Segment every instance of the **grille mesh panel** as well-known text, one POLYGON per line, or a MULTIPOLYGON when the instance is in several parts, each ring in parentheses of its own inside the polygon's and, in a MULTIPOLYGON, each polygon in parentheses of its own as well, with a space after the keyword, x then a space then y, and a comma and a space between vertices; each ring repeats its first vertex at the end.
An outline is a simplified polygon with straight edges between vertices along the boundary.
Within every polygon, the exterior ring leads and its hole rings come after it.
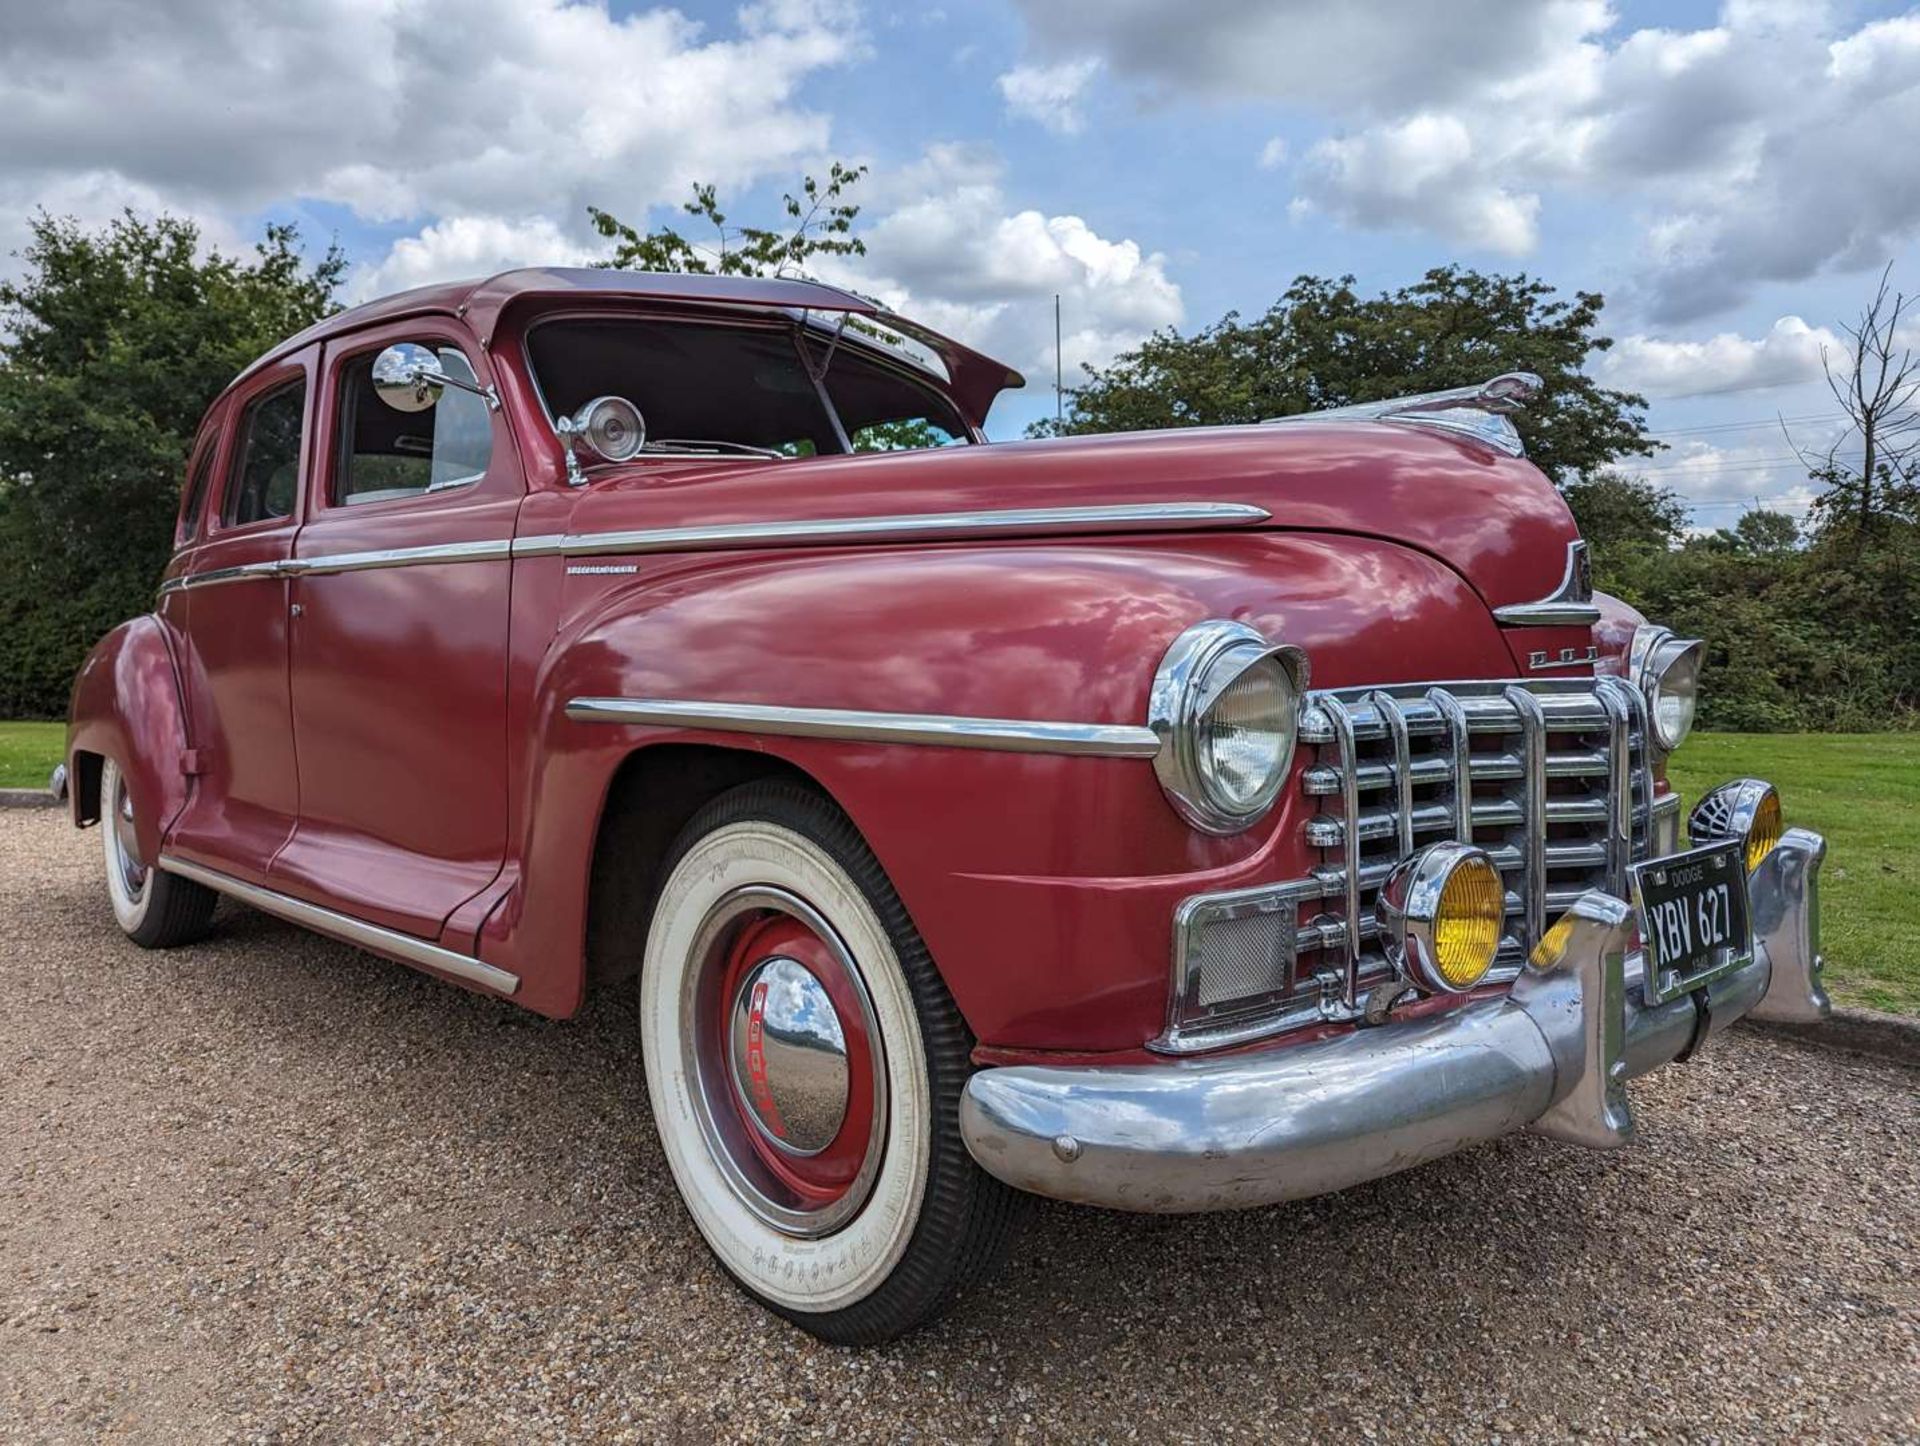
POLYGON ((1195 1001, 1201 1008, 1210 1010, 1224 1002, 1269 994, 1285 988, 1291 955, 1278 915, 1256 914, 1238 918, 1220 918, 1208 921, 1198 937, 1196 951, 1189 964, 1195 971, 1195 1001))

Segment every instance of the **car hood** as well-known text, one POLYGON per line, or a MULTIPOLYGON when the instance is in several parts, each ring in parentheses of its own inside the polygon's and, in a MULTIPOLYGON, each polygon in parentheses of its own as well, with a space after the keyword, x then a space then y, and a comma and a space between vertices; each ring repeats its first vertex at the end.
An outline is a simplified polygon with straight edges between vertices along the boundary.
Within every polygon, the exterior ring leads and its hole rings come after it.
MULTIPOLYGON (((711 527, 767 529, 778 546, 778 524, 1019 511, 1036 515, 1014 535, 1049 536, 1048 510, 1139 507, 1167 503, 1219 503, 1261 508, 1268 516, 1233 525, 1378 537, 1430 554, 1464 577, 1490 607, 1540 599, 1559 586, 1577 530, 1561 496, 1536 466, 1468 437, 1391 421, 1305 421, 1254 426, 1184 429, 782 461, 654 458, 602 473, 578 499, 567 529, 573 534, 711 527)), ((966 537, 969 526, 957 519, 952 528, 922 532, 927 541, 966 537)))

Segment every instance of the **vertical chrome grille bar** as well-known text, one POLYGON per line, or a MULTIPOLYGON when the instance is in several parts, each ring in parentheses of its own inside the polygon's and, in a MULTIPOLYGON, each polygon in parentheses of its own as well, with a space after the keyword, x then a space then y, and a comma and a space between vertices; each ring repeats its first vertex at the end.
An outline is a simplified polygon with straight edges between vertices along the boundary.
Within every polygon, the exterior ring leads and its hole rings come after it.
POLYGON ((1516 685, 1505 688, 1503 697, 1518 714, 1524 745, 1523 828, 1523 949, 1530 952, 1544 934, 1546 893, 1545 867, 1546 827, 1546 728, 1544 712, 1539 700, 1526 688, 1516 685))
POLYGON ((1370 700, 1381 718, 1394 751, 1393 776, 1399 857, 1404 858, 1412 853, 1414 846, 1411 753, 1408 728, 1404 715, 1396 701, 1385 691, 1377 690, 1370 695, 1370 700))
POLYGON ((1625 695, 1629 687, 1618 679, 1607 677, 1596 680, 1596 694, 1609 718, 1609 740, 1607 786, 1608 809, 1606 845, 1608 890, 1618 899, 1628 899, 1629 866, 1632 860, 1633 821, 1635 804, 1631 749, 1632 704, 1625 695))
POLYGON ((1638 743, 1631 768, 1641 797, 1635 808, 1635 818, 1645 818, 1645 826, 1639 833, 1631 835, 1630 850, 1636 858, 1649 855, 1653 836, 1652 815, 1655 788, 1652 767, 1652 738, 1648 702, 1641 689, 1623 682, 1620 686, 1621 695, 1630 708, 1638 743))
POLYGON ((1357 781, 1358 758, 1352 717, 1345 705, 1331 694, 1318 694, 1316 700, 1331 722, 1339 757, 1343 814, 1342 855, 1346 956, 1343 983, 1343 1002, 1350 1008, 1357 1007, 1361 935, 1360 896, 1361 847, 1359 837, 1359 791, 1357 781))
POLYGON ((1441 716, 1448 734, 1452 777, 1450 800, 1454 816, 1453 835, 1459 842, 1473 842, 1472 805, 1472 787, 1469 730, 1464 709, 1454 694, 1443 688, 1435 687, 1427 690, 1426 699, 1441 716))

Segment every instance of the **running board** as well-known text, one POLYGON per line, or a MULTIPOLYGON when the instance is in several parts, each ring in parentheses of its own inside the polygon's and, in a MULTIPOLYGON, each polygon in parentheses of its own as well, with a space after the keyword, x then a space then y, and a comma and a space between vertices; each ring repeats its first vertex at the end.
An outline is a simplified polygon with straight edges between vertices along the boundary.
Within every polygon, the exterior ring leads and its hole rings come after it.
POLYGON ((517 975, 457 952, 232 877, 176 857, 162 855, 159 867, 272 915, 358 947, 473 984, 502 995, 516 994, 521 982, 517 975))

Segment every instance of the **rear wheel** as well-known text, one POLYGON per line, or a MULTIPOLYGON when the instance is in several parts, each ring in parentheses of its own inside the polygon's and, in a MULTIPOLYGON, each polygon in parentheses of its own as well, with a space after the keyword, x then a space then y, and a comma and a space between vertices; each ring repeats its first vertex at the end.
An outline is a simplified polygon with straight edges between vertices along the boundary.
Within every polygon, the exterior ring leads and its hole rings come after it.
POLYGON ((890 1339, 934 1317, 1000 1257, 1022 1199, 975 1166, 959 1136, 958 1107, 973 1042, 900 902, 856 830, 828 801, 794 784, 757 782, 725 794, 692 819, 676 844, 653 916, 641 980, 641 1030, 652 1106, 670 1168, 694 1221, 723 1267, 751 1296, 803 1328, 838 1344, 866 1344, 890 1339))
POLYGON ((206 934, 219 896, 198 883, 162 871, 143 858, 137 834, 133 801, 119 766, 109 758, 102 764, 100 828, 108 893, 117 922, 130 939, 145 948, 167 948, 194 942, 206 934))

